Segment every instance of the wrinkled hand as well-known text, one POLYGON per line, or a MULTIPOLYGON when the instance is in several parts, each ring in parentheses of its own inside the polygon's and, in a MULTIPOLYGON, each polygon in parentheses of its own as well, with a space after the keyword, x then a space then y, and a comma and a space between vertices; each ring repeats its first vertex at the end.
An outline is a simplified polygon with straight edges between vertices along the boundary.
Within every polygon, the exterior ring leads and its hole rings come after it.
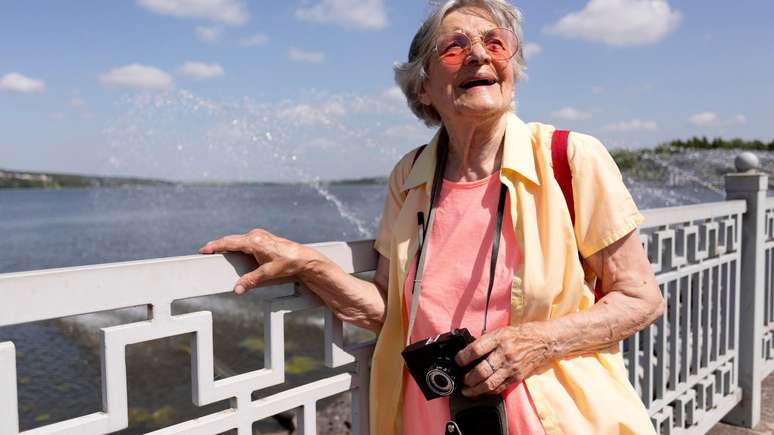
POLYGON ((498 394, 505 390, 509 384, 520 382, 532 374, 551 359, 551 337, 545 322, 535 322, 503 327, 485 334, 477 339, 457 354, 456 360, 459 365, 465 366, 482 357, 487 356, 469 372, 465 375, 464 382, 466 387, 461 392, 466 396, 477 396, 483 394, 498 394))
POLYGON ((225 236, 221 239, 210 241, 198 250, 200 254, 209 254, 229 252, 240 252, 254 256, 259 268, 240 277, 233 289, 237 294, 241 294, 265 281, 294 276, 300 273, 310 262, 324 258, 321 254, 313 249, 292 241, 282 238, 262 229, 254 229, 246 234, 225 236))

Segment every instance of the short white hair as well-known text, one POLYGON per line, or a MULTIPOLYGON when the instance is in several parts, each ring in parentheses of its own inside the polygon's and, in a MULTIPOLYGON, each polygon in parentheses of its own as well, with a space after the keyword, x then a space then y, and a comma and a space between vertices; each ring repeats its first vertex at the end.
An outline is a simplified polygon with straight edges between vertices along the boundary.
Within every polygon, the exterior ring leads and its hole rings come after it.
POLYGON ((419 101, 419 94, 425 81, 428 77, 426 67, 431 54, 434 50, 439 28, 444 17, 453 11, 465 7, 475 7, 485 10, 491 15, 498 27, 506 28, 514 32, 519 41, 517 53, 510 59, 513 69, 514 83, 525 77, 526 65, 523 54, 522 15, 518 9, 505 0, 448 0, 432 11, 418 30, 411 43, 407 62, 394 64, 394 72, 396 82, 405 95, 409 107, 413 113, 429 127, 441 125, 441 117, 437 110, 431 105, 426 105, 419 101))

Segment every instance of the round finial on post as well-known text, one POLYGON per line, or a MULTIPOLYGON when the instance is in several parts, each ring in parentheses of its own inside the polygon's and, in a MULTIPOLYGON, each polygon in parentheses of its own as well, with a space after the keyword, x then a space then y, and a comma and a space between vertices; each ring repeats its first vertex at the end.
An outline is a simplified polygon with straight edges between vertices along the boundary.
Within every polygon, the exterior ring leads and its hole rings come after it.
POLYGON ((756 170, 760 168, 760 163, 759 159, 756 155, 751 152, 743 152, 735 158, 735 166, 738 172, 751 172, 756 170))

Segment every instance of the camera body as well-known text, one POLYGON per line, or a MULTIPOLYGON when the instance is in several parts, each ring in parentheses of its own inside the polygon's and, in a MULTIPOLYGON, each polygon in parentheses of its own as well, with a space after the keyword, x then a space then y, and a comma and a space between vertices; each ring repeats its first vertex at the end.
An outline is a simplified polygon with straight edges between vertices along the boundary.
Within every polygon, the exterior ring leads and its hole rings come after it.
POLYGON ((505 410, 504 401, 501 395, 486 395, 475 398, 468 398, 461 394, 464 375, 472 369, 486 357, 484 356, 461 368, 455 361, 456 354, 475 340, 466 328, 461 328, 416 342, 406 347, 402 353, 407 368, 428 401, 441 397, 449 397, 451 419, 446 426, 446 434, 451 435, 485 433, 489 435, 508 435, 507 414, 505 410))
POLYGON ((402 355, 409 372, 414 379, 427 400, 450 396, 463 390, 463 376, 484 358, 479 359, 464 367, 460 367, 455 361, 455 357, 458 352, 474 341, 474 339, 466 328, 460 328, 432 337, 412 343, 403 350, 402 355))

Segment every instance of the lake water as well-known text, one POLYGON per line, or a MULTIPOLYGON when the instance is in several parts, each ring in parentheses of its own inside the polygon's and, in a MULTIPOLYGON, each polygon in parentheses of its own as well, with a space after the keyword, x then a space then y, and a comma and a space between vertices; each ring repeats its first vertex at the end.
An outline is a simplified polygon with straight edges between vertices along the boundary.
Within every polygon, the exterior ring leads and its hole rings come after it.
POLYGON ((310 186, 274 186, 216 187, 175 187, 43 190, 21 189, 0 190, 0 232, 3 248, 0 254, 0 273, 16 271, 194 254, 204 242, 223 235, 246 232, 252 228, 262 227, 279 235, 304 243, 320 241, 362 239, 373 235, 381 211, 385 193, 383 186, 336 186, 329 188, 353 216, 366 228, 367 234, 360 233, 354 224, 341 216, 335 206, 310 186))
MULTIPOLYGON (((31 190, 0 190, 0 273, 193 254, 206 240, 259 227, 300 242, 311 242, 371 238, 376 230, 385 194, 384 185, 337 185, 324 192, 303 185, 206 187, 191 186, 100 189, 31 190)), ((142 319, 145 312, 129 309, 10 327, 0 328, 0 342, 10 340, 16 344, 20 405, 20 422, 22 430, 101 410, 98 328, 142 319)), ((190 403, 190 349, 187 337, 176 337, 128 347, 127 362, 131 427, 121 433, 140 433, 229 407, 225 402, 198 408, 190 403)), ((177 313, 205 309, 212 310, 215 324, 215 350, 217 378, 260 368, 263 364, 262 326, 257 302, 248 297, 222 296, 177 302, 172 310, 177 313)), ((313 318, 291 315, 288 324, 289 382, 299 383, 324 369, 319 368, 321 333, 313 318)), ((630 187, 636 202, 642 208, 720 200, 718 192, 694 184, 681 187, 633 183, 630 187)), ((280 422, 270 419, 255 425, 256 432, 281 430, 280 422)))

